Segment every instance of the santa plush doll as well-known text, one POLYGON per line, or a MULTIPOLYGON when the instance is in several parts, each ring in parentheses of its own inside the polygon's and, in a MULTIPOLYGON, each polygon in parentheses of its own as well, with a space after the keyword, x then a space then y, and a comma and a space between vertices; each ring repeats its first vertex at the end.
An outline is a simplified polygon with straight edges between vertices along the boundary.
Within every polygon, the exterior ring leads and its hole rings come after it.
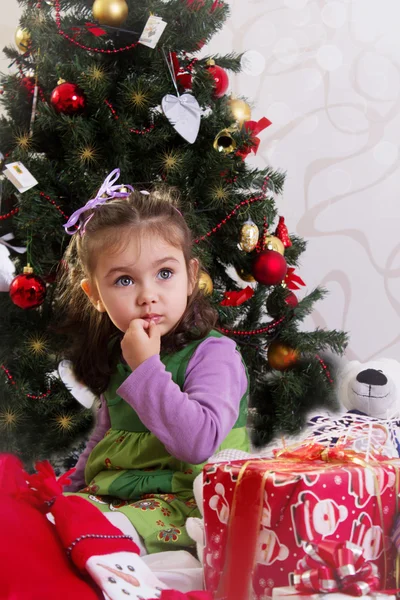
POLYGON ((50 464, 46 461, 36 465, 37 473, 29 476, 24 470, 19 460, 12 455, 0 455, 0 509, 1 515, 0 542, 0 600, 52 600, 56 597, 65 600, 157 600, 211 600, 211 596, 204 591, 184 593, 169 589, 155 576, 139 556, 139 549, 130 536, 124 534, 117 528, 93 505, 80 496, 62 496, 62 488, 68 481, 68 473, 57 480, 50 464), (46 513, 51 513, 54 524, 47 518, 46 513))

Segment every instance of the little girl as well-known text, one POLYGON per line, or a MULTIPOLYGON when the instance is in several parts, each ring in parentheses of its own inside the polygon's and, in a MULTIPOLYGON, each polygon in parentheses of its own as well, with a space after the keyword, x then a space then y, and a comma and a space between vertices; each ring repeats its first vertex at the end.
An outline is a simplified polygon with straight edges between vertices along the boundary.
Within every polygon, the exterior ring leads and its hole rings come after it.
POLYGON ((69 355, 76 377, 101 397, 95 428, 77 465, 72 484, 64 489, 82 495, 97 505, 118 526, 126 531, 128 521, 144 553, 194 546, 185 529, 186 518, 200 515, 193 497, 193 481, 211 455, 224 448, 249 449, 246 425, 248 382, 245 366, 234 342, 213 329, 217 316, 198 289, 199 259, 192 257, 192 237, 182 214, 162 193, 135 192, 131 186, 113 185, 120 174, 117 169, 109 175, 96 197, 74 213, 64 227, 72 237, 65 258, 67 266, 60 297, 64 309, 63 322, 71 340, 69 355))

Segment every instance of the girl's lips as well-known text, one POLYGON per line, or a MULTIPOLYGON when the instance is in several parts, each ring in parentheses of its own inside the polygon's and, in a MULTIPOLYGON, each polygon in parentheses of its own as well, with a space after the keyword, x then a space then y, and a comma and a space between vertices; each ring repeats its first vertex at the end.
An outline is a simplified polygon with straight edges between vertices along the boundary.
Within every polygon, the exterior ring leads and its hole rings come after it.
POLYGON ((142 318, 147 321, 149 321, 147 322, 153 321, 156 323, 158 323, 162 317, 161 315, 148 315, 142 318))

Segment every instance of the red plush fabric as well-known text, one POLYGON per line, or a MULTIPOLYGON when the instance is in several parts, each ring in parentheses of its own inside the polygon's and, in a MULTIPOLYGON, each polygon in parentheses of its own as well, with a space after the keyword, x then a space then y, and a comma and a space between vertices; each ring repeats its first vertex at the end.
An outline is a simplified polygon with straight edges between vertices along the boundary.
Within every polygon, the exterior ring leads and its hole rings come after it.
POLYGON ((71 551, 70 556, 74 563, 83 572, 87 561, 91 556, 104 555, 125 551, 139 554, 139 548, 132 540, 122 537, 122 531, 110 523, 110 522, 98 508, 82 497, 74 496, 58 496, 51 508, 58 534, 65 549, 69 548, 73 542, 86 535, 117 536, 116 538, 85 538, 75 544, 71 551))
POLYGON ((103 597, 101 593, 96 591, 97 587, 93 586, 79 575, 69 560, 60 544, 55 528, 36 506, 25 480, 25 475, 21 463, 14 456, 0 455, 0 600, 52 600, 56 598, 62 600, 98 600, 103 597))
POLYGON ((91 556, 109 554, 125 551, 139 554, 139 548, 132 540, 123 536, 122 532, 109 521, 98 508, 82 497, 76 496, 62 496, 63 486, 69 482, 68 476, 73 470, 65 474, 57 480, 53 469, 48 460, 35 464, 37 473, 28 477, 29 486, 34 491, 36 498, 40 498, 43 504, 50 503, 49 511, 54 515, 56 529, 61 542, 74 563, 81 571, 85 571, 86 562, 91 556))

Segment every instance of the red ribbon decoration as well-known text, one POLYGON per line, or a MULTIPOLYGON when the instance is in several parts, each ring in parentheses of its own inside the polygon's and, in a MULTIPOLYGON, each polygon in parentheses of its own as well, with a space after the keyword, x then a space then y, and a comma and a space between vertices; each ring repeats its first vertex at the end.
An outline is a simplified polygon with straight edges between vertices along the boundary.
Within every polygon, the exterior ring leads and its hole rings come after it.
POLYGON ((178 83, 186 90, 192 90, 192 76, 190 72, 186 71, 180 66, 179 61, 177 57, 177 52, 171 52, 170 54, 172 62, 174 73, 178 83))
POLYGON ((257 135, 272 124, 270 120, 263 116, 259 121, 252 121, 252 120, 244 122, 244 129, 251 134, 250 138, 249 143, 241 147, 236 153, 236 155, 241 157, 243 160, 252 152, 257 155, 258 148, 260 144, 260 140, 257 135))
MULTIPOLYGON (((362 466, 366 464, 364 455, 353 450, 347 448, 342 444, 339 443, 332 447, 327 446, 309 439, 306 439, 293 446, 286 446, 281 449, 274 449, 273 452, 275 458, 307 462, 314 461, 321 461, 340 464, 347 463, 354 463, 357 461, 362 466)), ((387 457, 377 454, 372 454, 371 457, 376 462, 385 462, 387 457)))
POLYGON ((306 284, 305 283, 299 276, 294 273, 295 269, 293 267, 289 267, 287 271, 287 273, 285 277, 284 282, 289 290, 296 290, 300 289, 300 286, 305 286, 306 284))
POLYGON ((254 294, 254 290, 249 286, 245 288, 238 291, 229 291, 224 293, 224 300, 220 301, 220 305, 225 306, 239 306, 251 298, 254 294))
POLYGON ((95 36, 98 37, 104 35, 106 35, 107 31, 102 28, 98 25, 94 23, 87 22, 85 25, 86 29, 95 36))
MULTIPOLYGON (((86 30, 92 34, 97 37, 104 35, 106 35, 107 32, 99 26, 97 24, 88 22, 85 25, 86 30)), ((83 32, 83 28, 81 27, 71 27, 71 31, 73 32, 72 39, 76 40, 79 35, 83 32)))
POLYGON ((324 540, 317 544, 311 543, 306 544, 304 548, 306 555, 299 563, 297 568, 294 572, 293 582, 296 589, 301 592, 320 592, 331 593, 339 591, 345 594, 358 597, 367 595, 371 592, 379 589, 380 582, 376 565, 364 560, 362 553, 362 548, 350 542, 337 542, 324 540))

